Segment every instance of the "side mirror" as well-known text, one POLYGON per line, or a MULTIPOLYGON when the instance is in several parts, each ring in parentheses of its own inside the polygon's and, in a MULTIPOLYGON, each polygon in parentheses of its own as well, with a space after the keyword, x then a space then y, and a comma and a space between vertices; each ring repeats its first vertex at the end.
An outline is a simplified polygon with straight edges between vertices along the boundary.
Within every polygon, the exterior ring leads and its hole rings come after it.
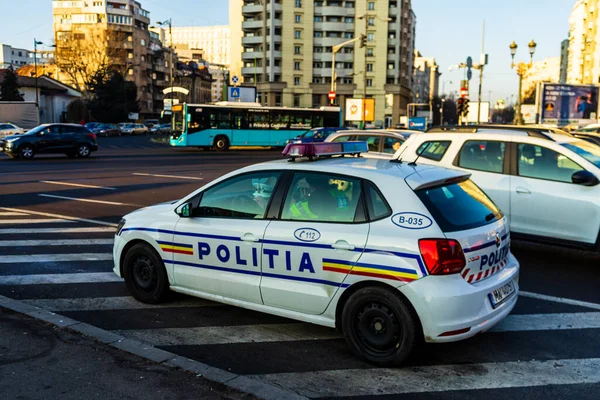
POLYGON ((590 172, 585 170, 575 172, 572 176, 572 183, 585 186, 594 186, 600 183, 599 179, 594 175, 590 172))
POLYGON ((179 215, 180 217, 185 218, 191 218, 192 204, 188 202, 181 205, 175 209, 175 213, 179 215))

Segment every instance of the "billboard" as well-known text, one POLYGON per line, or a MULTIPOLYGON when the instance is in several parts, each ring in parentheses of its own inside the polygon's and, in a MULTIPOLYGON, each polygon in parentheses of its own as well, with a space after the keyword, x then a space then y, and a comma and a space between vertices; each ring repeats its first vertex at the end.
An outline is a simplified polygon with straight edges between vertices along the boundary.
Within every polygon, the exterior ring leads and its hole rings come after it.
MULTIPOLYGON (((466 123, 477 123, 478 112, 479 104, 477 101, 470 101, 469 104, 469 108, 466 123)), ((490 116, 490 103, 481 101, 480 123, 488 123, 490 116)))
POLYGON ((598 98, 599 90, 598 86, 585 85, 550 84, 546 83, 542 85, 540 110, 541 118, 541 123, 564 125, 576 123, 579 124, 591 123, 597 119, 598 111, 598 98))
POLYGON ((425 117, 410 117, 409 120, 408 129, 413 130, 418 130, 425 131, 427 128, 427 118, 425 117))
POLYGON ((366 122, 374 122, 375 100, 367 98, 368 99, 346 99, 346 121, 363 121, 363 103, 365 108, 364 117, 366 122))

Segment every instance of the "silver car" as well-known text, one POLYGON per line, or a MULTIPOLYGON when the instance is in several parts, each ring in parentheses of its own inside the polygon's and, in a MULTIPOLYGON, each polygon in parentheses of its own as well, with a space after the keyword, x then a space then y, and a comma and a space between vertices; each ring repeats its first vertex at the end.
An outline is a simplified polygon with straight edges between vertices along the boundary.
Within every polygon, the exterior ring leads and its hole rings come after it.
POLYGON ((404 130, 348 130, 336 132, 330 135, 324 142, 366 141, 370 152, 362 154, 366 157, 370 155, 380 157, 387 157, 392 158, 394 154, 406 140, 414 131, 404 130))

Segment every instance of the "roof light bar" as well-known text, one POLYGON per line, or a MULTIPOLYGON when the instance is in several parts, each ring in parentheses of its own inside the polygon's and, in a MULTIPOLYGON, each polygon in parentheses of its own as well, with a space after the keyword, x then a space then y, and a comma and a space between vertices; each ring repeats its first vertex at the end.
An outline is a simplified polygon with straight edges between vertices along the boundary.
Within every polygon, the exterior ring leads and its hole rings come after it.
POLYGON ((320 157, 327 157, 337 155, 360 155, 361 153, 368 152, 368 146, 366 142, 322 142, 320 143, 291 143, 286 146, 282 154, 294 161, 296 158, 305 157, 312 161, 314 159, 320 157))

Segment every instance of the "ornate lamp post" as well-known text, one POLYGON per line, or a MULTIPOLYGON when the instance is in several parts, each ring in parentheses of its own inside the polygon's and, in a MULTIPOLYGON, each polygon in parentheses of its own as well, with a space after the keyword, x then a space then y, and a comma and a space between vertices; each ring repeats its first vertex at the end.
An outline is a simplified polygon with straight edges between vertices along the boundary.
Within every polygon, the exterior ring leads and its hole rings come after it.
POLYGON ((516 65, 514 61, 518 46, 514 41, 509 46, 511 54, 512 59, 511 68, 516 70, 517 74, 519 77, 519 87, 517 97, 517 107, 515 115, 515 123, 518 125, 524 125, 523 116, 521 111, 522 101, 522 80, 524 76, 531 67, 533 58, 537 45, 533 39, 528 45, 530 57, 529 63, 521 62, 516 65))

